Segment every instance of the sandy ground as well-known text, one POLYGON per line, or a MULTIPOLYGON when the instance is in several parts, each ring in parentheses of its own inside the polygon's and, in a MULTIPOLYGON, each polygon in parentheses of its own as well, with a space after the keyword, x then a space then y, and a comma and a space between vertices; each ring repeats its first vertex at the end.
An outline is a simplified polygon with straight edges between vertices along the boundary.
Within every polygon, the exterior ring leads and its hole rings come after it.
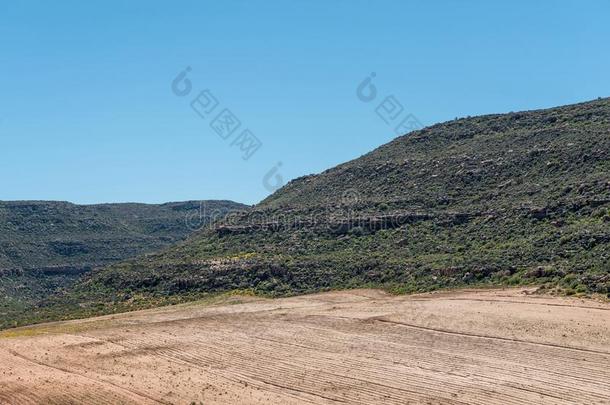
POLYGON ((0 404, 58 403, 107 404, 128 403, 201 404, 412 404, 610 404, 610 305, 588 300, 531 295, 526 289, 499 290, 447 292, 397 297, 373 290, 353 290, 274 300, 235 297, 219 304, 191 304, 80 321, 49 324, 0 333, 0 404))

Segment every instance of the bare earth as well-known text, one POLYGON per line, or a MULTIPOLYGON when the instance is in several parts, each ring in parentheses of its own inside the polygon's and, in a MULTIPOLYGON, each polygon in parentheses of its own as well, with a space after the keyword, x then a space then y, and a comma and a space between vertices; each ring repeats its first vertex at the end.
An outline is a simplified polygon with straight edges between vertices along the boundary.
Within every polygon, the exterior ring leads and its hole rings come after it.
POLYGON ((590 300, 532 295, 521 289, 446 292, 409 296, 392 296, 376 290, 353 290, 274 300, 254 298, 228 298, 214 304, 197 303, 126 314, 0 332, 0 404, 58 403, 109 404, 123 403, 284 404, 410 404, 610 404, 610 305, 590 300))

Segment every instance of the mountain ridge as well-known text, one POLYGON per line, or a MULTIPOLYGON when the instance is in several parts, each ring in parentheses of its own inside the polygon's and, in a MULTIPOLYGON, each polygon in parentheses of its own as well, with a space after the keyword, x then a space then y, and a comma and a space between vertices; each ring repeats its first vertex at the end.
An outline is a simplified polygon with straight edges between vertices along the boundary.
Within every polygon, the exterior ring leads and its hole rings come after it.
POLYGON ((233 210, 248 208, 244 205, 228 201, 193 201, 158 204, 121 203, 81 205, 63 201, 23 201, 0 201, 0 315, 5 311, 25 311, 34 303, 59 293, 69 287, 81 277, 95 268, 162 249, 184 239, 198 227, 233 210), (200 206, 205 203, 210 209, 207 214, 200 212, 200 206), (188 219, 194 213, 197 221, 189 224, 188 219))
POLYGON ((510 285, 535 283, 561 293, 610 293, 610 176, 610 99, 606 98, 578 104, 538 110, 464 118, 440 123, 402 136, 366 154, 320 173, 295 179, 247 212, 234 214, 163 251, 93 271, 62 298, 41 304, 39 312, 43 317, 64 305, 84 305, 101 312, 126 309, 125 303, 137 295, 141 305, 188 300, 206 294, 245 289, 267 295, 288 295, 333 289, 376 286, 400 293, 478 285, 510 285))

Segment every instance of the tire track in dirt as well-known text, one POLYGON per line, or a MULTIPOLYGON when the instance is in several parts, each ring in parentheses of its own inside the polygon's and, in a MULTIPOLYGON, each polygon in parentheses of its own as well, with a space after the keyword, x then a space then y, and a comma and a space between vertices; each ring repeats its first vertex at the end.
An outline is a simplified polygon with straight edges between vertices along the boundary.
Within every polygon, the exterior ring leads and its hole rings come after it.
MULTIPOLYGON (((597 388, 606 392, 610 391, 607 366, 610 362, 610 360, 600 360, 598 368, 592 369, 597 375, 597 379, 586 378, 582 373, 575 372, 575 367, 584 371, 590 370, 581 364, 574 364, 575 358, 566 359, 565 363, 557 356, 557 349, 552 346, 553 353, 543 356, 536 356, 536 351, 532 351, 528 346, 527 351, 513 353, 509 350, 503 350, 494 352, 490 352, 486 346, 478 345, 467 352, 461 353, 463 356, 462 361, 471 361, 476 358, 487 360, 491 360, 495 358, 502 361, 503 366, 507 366, 506 360, 512 364, 517 364, 524 358, 529 358, 537 364, 546 366, 546 370, 534 367, 529 364, 527 368, 531 370, 535 369, 539 371, 556 375, 560 375, 562 381, 572 381, 583 386, 583 380, 595 382, 595 387, 592 387, 594 392, 597 388), (560 374, 552 370, 556 369, 561 370, 565 364, 569 364, 573 367, 569 368, 570 374, 560 374), (555 361, 544 361, 549 358, 553 358, 555 361), (481 353, 485 353, 485 357, 482 357, 481 353)), ((418 350, 426 350, 426 353, 438 352, 445 356, 455 356, 455 353, 448 351, 448 349, 444 349, 439 352, 438 348, 425 347, 433 340, 425 338, 421 346, 417 346, 418 350)), ((403 352, 414 345, 401 346, 396 352, 403 352)), ((374 334, 385 340, 388 336, 386 332, 374 334)), ((587 360, 598 359, 598 355, 590 355, 587 360)), ((493 371, 494 375, 503 374, 496 369, 493 371)), ((349 319, 344 319, 345 322, 353 322, 359 320, 349 319)), ((436 364, 440 364, 442 358, 439 358, 436 364)), ((529 380, 536 378, 530 376, 529 380)), ((478 364, 479 368, 484 364, 478 364)), ((454 338, 452 334, 447 335, 454 338)), ((512 344, 514 342, 503 342, 512 344)), ((466 350, 462 346, 461 350, 466 350)), ((434 341, 439 342, 436 338, 434 341)), ((518 348, 522 350, 525 348, 518 348)))
MULTIPOLYGON (((553 392, 546 392, 548 393, 537 391, 533 391, 529 390, 532 392, 536 392, 538 394, 547 396, 552 397, 554 397, 552 393, 553 392)), ((232 357, 237 357, 238 354, 239 356, 239 352, 233 351, 234 352, 230 353, 232 357)), ((515 389, 520 389, 522 388, 518 386, 514 386, 515 389)), ((509 341, 511 342, 511 343, 515 341, 514 339, 509 341)), ((218 342, 215 344, 219 345, 222 344, 218 342)), ((270 372, 276 371, 278 370, 270 370, 270 372)), ((520 341, 516 342, 519 343, 523 343, 520 341)), ((368 319, 363 320, 366 322, 367 320, 368 319)), ((525 343, 529 343, 531 342, 527 342, 525 343)), ((554 346, 552 347, 556 347, 558 346, 554 346)), ((385 387, 383 388, 387 388, 389 387, 385 387)), ((276 361, 278 360, 277 358, 276 361)))
POLYGON ((134 396, 147 399, 154 403, 165 405, 171 405, 171 403, 156 399, 144 393, 121 386, 108 381, 96 379, 83 374, 75 372, 63 367, 47 364, 20 354, 13 350, 8 350, 9 353, 14 356, 42 367, 50 368, 64 373, 73 375, 100 385, 108 385, 119 391, 125 391, 130 394, 133 394, 128 396, 134 396))
MULTIPOLYGON (((125 340, 120 344, 114 340, 106 341, 111 344, 120 346, 126 351, 120 355, 123 357, 136 357, 145 354, 165 359, 170 362, 196 367, 203 371, 210 371, 210 369, 191 359, 196 354, 175 350, 173 346, 165 346, 157 344, 151 344, 151 342, 156 342, 159 340, 151 338, 152 339, 131 339, 125 340)), ((301 396, 291 394, 285 391, 292 391, 316 398, 328 399, 327 398, 314 392, 307 392, 303 390, 275 389, 279 386, 271 384, 265 383, 257 387, 282 395, 292 397, 299 400, 314 404, 319 403, 315 401, 309 401, 301 396)), ((247 376, 240 373, 230 376, 220 373, 215 373, 216 376, 234 384, 241 385, 248 380, 250 384, 254 385, 258 382, 264 382, 261 380, 251 379, 247 376)))
POLYGON ((460 332, 439 328, 433 328, 402 322, 376 317, 368 318, 366 319, 369 320, 396 325, 439 333, 450 334, 458 336, 477 338, 498 340, 516 343, 550 347, 568 350, 598 354, 610 356, 610 352, 600 351, 591 349, 587 349, 550 343, 543 343, 531 341, 495 336, 474 334, 465 332, 460 332))
MULTIPOLYGON (((200 361, 194 361, 192 358, 194 357, 191 352, 189 361, 196 364, 210 361, 206 358, 203 362, 198 356, 194 356, 200 361)), ((231 355, 232 358, 239 358, 244 356, 237 356, 241 353, 234 351, 231 355)), ((141 347, 145 344, 142 342, 138 342, 133 345, 136 347, 141 347)), ((182 358, 182 353, 178 353, 174 356, 169 356, 173 358, 177 357, 182 358)), ((396 387, 391 387, 383 384, 382 389, 392 388, 396 389, 396 387)), ((266 374, 277 372, 277 369, 271 369, 266 374)), ((279 359, 274 359, 274 362, 279 363, 279 359)), ((339 376, 334 373, 333 377, 337 378, 339 376)), ((260 364, 257 366, 260 371, 261 367, 260 364)), ((351 377, 353 380, 359 380, 355 378, 351 377)), ((244 370, 244 367, 240 367, 240 369, 244 370)), ((215 345, 219 345, 218 341, 215 345)), ((285 372, 287 370, 281 370, 285 372)), ((340 377, 345 377, 344 375, 340 377)), ((221 356, 219 353, 219 357, 221 356)))
MULTIPOLYGON (((314 347, 305 346, 300 344, 295 344, 290 342, 272 341, 277 344, 295 347, 313 352, 318 351, 322 351, 314 347)), ((538 382, 541 384, 554 386, 559 389, 565 389, 565 387, 560 385, 555 382, 547 380, 540 380, 531 376, 527 378, 529 381, 533 380, 538 382)), ((502 367, 493 367, 493 373, 497 376, 515 377, 514 375, 505 371, 502 367)), ((445 373, 450 374, 452 373, 435 368, 431 368, 438 364, 429 363, 429 368, 425 368, 419 363, 418 368, 437 373, 445 373)), ((563 380, 571 377, 564 374, 556 374, 561 376, 563 380)), ((552 394, 553 390, 549 388, 549 392, 548 396, 553 396, 552 394)), ((550 370, 546 370, 540 369, 540 371, 546 372, 550 372, 550 370)), ((478 374, 477 377, 484 378, 484 375, 478 374)), ((355 367, 359 363, 353 361, 355 367)), ((591 379, 590 382, 598 382, 598 381, 591 379)), ((268 339, 257 337, 261 340, 266 340, 268 339)), ((456 376, 460 376, 459 374, 451 374, 456 376)), ((575 382, 579 382, 576 379, 575 382)), ((451 384, 449 384, 450 388, 451 384)))
MULTIPOLYGON (((267 365, 257 364, 255 369, 248 367, 249 363, 239 363, 235 368, 242 371, 238 373, 231 372, 234 374, 238 374, 240 378, 247 377, 251 378, 250 382, 261 381, 276 387, 281 386, 287 387, 278 382, 271 383, 267 380, 263 380, 256 376, 261 370, 265 371, 265 375, 268 376, 278 372, 278 367, 270 367, 267 365), (244 370, 249 372, 246 376, 244 370)), ((162 353, 156 352, 155 355, 166 357, 171 360, 183 360, 193 365, 200 365, 211 361, 210 357, 203 358, 196 353, 186 353, 169 349, 169 353, 162 353)), ((276 357, 274 360, 278 364, 282 364, 283 379, 285 380, 290 370, 289 364, 276 357)), ((127 347, 142 347, 149 343, 149 340, 137 340, 130 343, 127 347)), ((324 397, 311 391, 300 390, 296 389, 295 391, 309 394, 315 397, 324 397)), ((407 390, 383 385, 382 389, 397 389, 400 391, 405 391, 407 390)), ((230 354, 237 359, 245 356, 237 356, 238 352, 234 351, 230 354)), ((226 357, 224 352, 218 352, 217 358, 226 357)), ((344 400, 340 398, 327 398, 336 401, 344 402, 344 400)), ((370 402, 359 402, 354 399, 351 403, 361 403, 366 404, 370 402)), ((380 397, 382 396, 375 390, 375 396, 380 397)), ((395 404, 403 404, 402 400, 398 400, 395 404)), ((221 372, 228 373, 224 367, 221 372)), ((409 393, 415 395, 417 392, 409 391, 409 393)), ((216 346, 220 346, 221 342, 216 342, 216 346)), ((205 351, 209 352, 211 348, 207 347, 205 351)), ((345 376, 332 375, 335 377, 343 377, 345 376)), ((153 337, 152 341, 157 341, 153 337)), ((235 379, 224 375, 228 378, 235 379)))
POLYGON ((361 290, 206 307, 197 304, 115 316, 116 320, 90 330, 0 341, 12 353, 5 357, 0 349, 0 376, 4 361, 10 363, 8 370, 18 370, 25 380, 0 382, 0 403, 48 403, 52 400, 76 403, 113 403, 114 397, 130 403, 272 404, 380 404, 399 405, 414 403, 486 405, 492 403, 511 405, 548 404, 610 404, 610 354, 603 349, 610 346, 610 320, 596 307, 565 299, 540 303, 517 290, 445 293, 434 296, 395 296, 368 290, 361 290), (28 369, 51 381, 50 389, 56 389, 48 398, 35 393, 36 381, 27 381, 28 369), (18 363, 14 353, 29 353, 18 363), (547 305, 537 311, 535 305, 547 305), (461 322, 451 322, 457 315, 461 322))
POLYGON ((575 305, 569 304, 565 304, 542 302, 531 302, 519 300, 490 299, 476 298, 455 298, 432 297, 428 298, 421 298, 411 300, 413 301, 428 301, 432 300, 445 301, 469 301, 476 302, 505 303, 516 304, 531 305, 533 306, 538 305, 543 306, 562 307, 577 308, 595 310, 606 311, 610 311, 610 308, 606 308, 598 306, 575 305))

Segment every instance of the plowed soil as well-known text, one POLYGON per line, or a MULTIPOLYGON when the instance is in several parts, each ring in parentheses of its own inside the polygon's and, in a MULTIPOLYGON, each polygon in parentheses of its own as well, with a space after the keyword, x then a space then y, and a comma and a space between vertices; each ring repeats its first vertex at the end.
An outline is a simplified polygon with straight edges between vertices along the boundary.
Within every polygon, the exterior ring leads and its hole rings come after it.
POLYGON ((121 403, 208 404, 527 404, 610 404, 610 305, 590 300, 536 295, 525 289, 444 292, 398 297, 374 290, 352 290, 273 300, 235 297, 216 303, 197 303, 85 320, 49 324, 0 332, 0 404, 52 403, 113 404, 121 403))

